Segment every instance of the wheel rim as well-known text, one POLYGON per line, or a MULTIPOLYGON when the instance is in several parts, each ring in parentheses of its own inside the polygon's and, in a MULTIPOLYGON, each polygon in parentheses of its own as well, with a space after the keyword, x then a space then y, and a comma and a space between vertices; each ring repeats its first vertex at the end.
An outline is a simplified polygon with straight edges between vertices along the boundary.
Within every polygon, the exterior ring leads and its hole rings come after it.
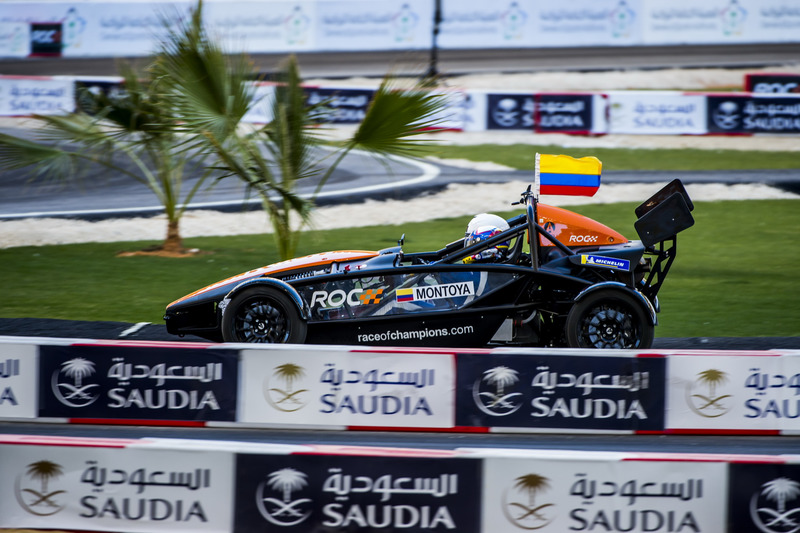
POLYGON ((266 299, 252 299, 243 303, 237 311, 233 325, 235 337, 241 342, 256 343, 285 343, 290 335, 290 324, 288 318, 282 308, 273 301, 266 299))
POLYGON ((591 308, 584 316, 580 324, 580 333, 579 340, 581 345, 586 347, 618 349, 623 348, 636 348, 640 344, 641 336, 641 327, 637 325, 630 311, 622 306, 605 305, 591 308))

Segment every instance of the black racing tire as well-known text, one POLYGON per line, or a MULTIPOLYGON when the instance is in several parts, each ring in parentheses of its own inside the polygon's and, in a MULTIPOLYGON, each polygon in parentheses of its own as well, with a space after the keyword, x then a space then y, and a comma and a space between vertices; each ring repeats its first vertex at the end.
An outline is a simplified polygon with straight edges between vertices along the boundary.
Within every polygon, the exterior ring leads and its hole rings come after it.
POLYGON ((634 296, 622 290, 604 289, 590 294, 573 306, 567 317, 565 331, 567 346, 577 348, 614 349, 646 349, 651 347, 654 339, 654 327, 642 303, 637 301, 634 296))
POLYGON ((227 342, 246 343, 284 343, 299 344, 305 342, 307 331, 307 324, 302 318, 296 305, 288 295, 275 288, 262 286, 255 286, 245 289, 231 299, 223 312, 221 328, 223 340, 227 342))

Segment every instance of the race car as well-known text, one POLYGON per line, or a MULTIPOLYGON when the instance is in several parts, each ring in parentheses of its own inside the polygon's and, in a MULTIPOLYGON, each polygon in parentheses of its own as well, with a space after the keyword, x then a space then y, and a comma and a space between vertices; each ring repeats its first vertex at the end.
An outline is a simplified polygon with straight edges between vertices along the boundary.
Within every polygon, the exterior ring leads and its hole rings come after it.
POLYGON ((241 343, 292 343, 445 347, 540 346, 615 349, 646 349, 652 345, 659 307, 657 295, 676 256, 677 233, 693 225, 692 203, 680 180, 674 180, 637 208, 635 228, 641 240, 629 240, 608 227, 579 214, 537 202, 541 190, 547 189, 537 172, 536 190, 524 190, 519 203, 525 210, 482 238, 473 241, 469 234, 432 252, 404 253, 402 237, 397 246, 377 251, 331 251, 298 258, 258 268, 204 287, 169 304, 164 317, 168 332, 178 335, 192 334, 214 341, 241 343))

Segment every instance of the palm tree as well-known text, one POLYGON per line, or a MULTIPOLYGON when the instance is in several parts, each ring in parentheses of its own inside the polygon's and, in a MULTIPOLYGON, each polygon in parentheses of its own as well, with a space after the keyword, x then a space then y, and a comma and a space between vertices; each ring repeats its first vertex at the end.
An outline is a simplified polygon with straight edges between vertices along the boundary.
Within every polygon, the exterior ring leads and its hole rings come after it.
POLYGON ((63 472, 61 466, 48 460, 41 460, 28 465, 27 475, 29 475, 32 479, 41 481, 42 487, 42 493, 47 495, 47 486, 50 479, 63 475, 63 472))
POLYGON ((66 376, 74 378, 77 389, 81 387, 83 377, 90 375, 94 372, 94 363, 81 357, 78 357, 62 363, 63 371, 66 376))
MULTIPOLYGON (((37 178, 53 178, 63 181, 79 179, 85 170, 93 164, 99 164, 147 186, 156 196, 167 217, 167 229, 164 241, 155 251, 184 252, 179 227, 181 218, 192 199, 206 181, 210 172, 204 171, 187 193, 184 186, 185 169, 193 159, 201 158, 171 126, 170 121, 175 120, 170 95, 160 91, 158 81, 149 70, 140 74, 124 64, 120 69, 124 82, 124 90, 112 96, 85 91, 80 94, 80 108, 72 115, 56 116, 33 115, 40 124, 35 141, 0 134, 0 168, 13 169, 30 167, 37 178)), ((199 167, 201 160, 194 162, 199 167)))
POLYGON ((785 503, 787 499, 793 499, 800 495, 800 483, 785 477, 781 477, 765 483, 764 483, 762 492, 767 498, 777 502, 778 506, 777 512, 781 514, 785 511, 785 503))
POLYGON ((280 258, 287 259, 293 256, 302 230, 308 225, 315 199, 336 167, 351 150, 362 149, 381 157, 411 154, 425 144, 415 141, 418 135, 432 129, 444 104, 442 99, 419 86, 396 91, 388 77, 376 92, 363 120, 354 134, 332 153, 315 150, 321 141, 314 134, 323 117, 317 108, 306 105, 299 68, 293 55, 282 65, 276 77, 275 93, 271 103, 272 119, 266 126, 254 129, 240 127, 245 114, 258 102, 251 84, 254 73, 243 55, 230 64, 224 61, 225 54, 203 29, 200 14, 203 2, 199 2, 190 20, 167 40, 159 54, 157 69, 173 100, 184 131, 204 141, 206 150, 219 160, 219 170, 244 182, 250 191, 257 194, 273 228, 280 258), (319 179, 311 198, 303 198, 297 194, 298 180, 319 179), (292 215, 300 215, 295 223, 292 215))
POLYGON ((728 381, 727 380, 727 374, 723 371, 715 369, 708 369, 698 374, 698 380, 700 383, 704 383, 708 385, 710 390, 710 396, 714 398, 716 386, 728 381))
POLYGON ((291 498, 291 492, 299 489, 303 487, 307 484, 306 479, 306 474, 290 468, 284 468, 268 475, 268 484, 272 489, 283 491, 283 499, 284 503, 288 503, 291 498))
POLYGON ((498 366, 485 371, 483 380, 487 382, 487 384, 496 386, 497 390, 497 396, 503 397, 505 386, 512 385, 518 381, 517 371, 504 366, 498 366))
POLYGON ((538 492, 546 490, 550 487, 548 478, 537 474, 527 474, 516 478, 514 487, 527 493, 529 498, 529 507, 532 508, 534 507, 535 496, 538 492))
POLYGON ((291 363, 287 363, 277 366, 275 376, 287 382, 288 392, 291 393, 293 382, 305 375, 304 369, 296 364, 291 363))

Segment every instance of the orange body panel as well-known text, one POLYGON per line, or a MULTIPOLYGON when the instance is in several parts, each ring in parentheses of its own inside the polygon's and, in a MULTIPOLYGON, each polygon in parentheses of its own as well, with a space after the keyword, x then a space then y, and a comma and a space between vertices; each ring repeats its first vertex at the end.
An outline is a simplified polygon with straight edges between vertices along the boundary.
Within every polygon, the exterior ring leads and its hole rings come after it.
MULTIPOLYGON (((627 243, 628 239, 610 228, 592 219, 561 208, 539 203, 537 207, 538 224, 565 245, 571 247, 606 245, 627 243)), ((554 246, 551 242, 540 235, 540 246, 554 246)))
POLYGON ((173 302, 169 306, 221 286, 234 282, 295 269, 326 265, 331 263, 367 259, 377 256, 379 252, 373 251, 333 251, 309 255, 284 261, 255 269, 223 280, 200 289, 173 302))

